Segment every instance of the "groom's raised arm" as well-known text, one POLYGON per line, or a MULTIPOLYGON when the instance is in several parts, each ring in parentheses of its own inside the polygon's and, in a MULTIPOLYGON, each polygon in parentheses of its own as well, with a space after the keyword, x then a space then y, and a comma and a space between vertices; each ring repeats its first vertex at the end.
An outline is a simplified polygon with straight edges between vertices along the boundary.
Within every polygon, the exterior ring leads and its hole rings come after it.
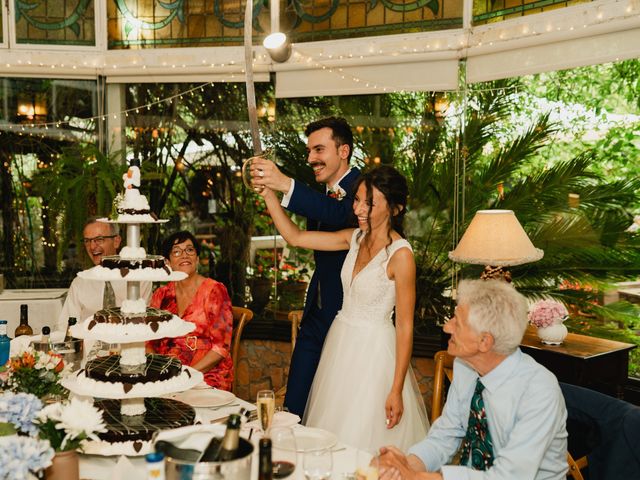
POLYGON ((346 193, 343 199, 332 198, 326 195, 313 189, 301 182, 295 180, 295 185, 289 202, 286 208, 293 213, 298 214, 322 223, 339 227, 348 226, 353 219, 353 206, 354 194, 352 191, 353 182, 349 183, 348 188, 343 188, 346 193))

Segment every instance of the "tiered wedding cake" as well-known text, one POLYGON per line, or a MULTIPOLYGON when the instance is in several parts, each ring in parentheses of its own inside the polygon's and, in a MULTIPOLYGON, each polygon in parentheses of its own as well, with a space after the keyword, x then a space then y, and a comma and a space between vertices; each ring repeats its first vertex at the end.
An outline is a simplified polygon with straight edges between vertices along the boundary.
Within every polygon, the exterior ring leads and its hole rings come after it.
POLYGON ((104 256, 100 265, 80 273, 81 277, 92 280, 127 282, 127 297, 120 308, 106 308, 71 329, 75 337, 121 344, 121 354, 94 358, 88 361, 85 368, 65 379, 62 384, 75 394, 101 398, 94 403, 101 409, 108 431, 99 435, 101 441, 88 444, 84 452, 105 455, 141 455, 152 451, 151 440, 156 431, 194 424, 195 413, 193 408, 181 402, 158 396, 186 390, 203 381, 203 375, 197 370, 181 365, 180 361, 172 357, 145 353, 145 342, 149 340, 187 335, 196 326, 168 312, 147 307, 144 299, 140 298, 140 281, 173 281, 185 279, 187 274, 172 271, 166 264, 163 257, 148 255, 140 245, 140 224, 161 223, 151 212, 146 198, 139 193, 140 179, 139 165, 135 159, 124 177, 125 193, 116 200, 118 216, 113 220, 105 218, 98 221, 122 223, 127 225, 127 243, 118 256, 104 256))

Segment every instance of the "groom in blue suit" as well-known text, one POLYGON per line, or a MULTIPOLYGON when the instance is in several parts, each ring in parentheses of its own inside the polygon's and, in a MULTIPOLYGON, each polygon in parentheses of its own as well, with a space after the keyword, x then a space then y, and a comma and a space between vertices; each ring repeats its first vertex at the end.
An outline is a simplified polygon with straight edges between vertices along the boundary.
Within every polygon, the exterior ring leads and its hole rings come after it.
MULTIPOLYGON (((353 135, 350 127, 344 118, 329 117, 311 123, 306 127, 308 163, 313 170, 317 182, 325 184, 327 191, 323 194, 283 174, 274 163, 264 159, 257 159, 252 162, 251 169, 254 185, 267 187, 285 194, 281 203, 288 211, 307 217, 307 230, 335 231, 356 225, 352 207, 354 196, 353 187, 360 174, 359 170, 348 167, 353 149, 353 135)), ((318 365, 323 344, 331 323, 342 305, 343 295, 340 272, 348 250, 340 251, 314 251, 315 270, 308 289, 301 326, 291 361, 285 400, 285 405, 290 411, 302 417, 305 409, 308 395, 318 365)))

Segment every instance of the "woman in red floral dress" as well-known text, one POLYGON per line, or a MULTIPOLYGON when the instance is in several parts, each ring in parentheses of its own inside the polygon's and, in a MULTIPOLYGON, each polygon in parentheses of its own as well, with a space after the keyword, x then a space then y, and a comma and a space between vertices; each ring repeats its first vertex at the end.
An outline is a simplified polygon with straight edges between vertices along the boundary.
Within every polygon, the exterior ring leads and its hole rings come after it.
POLYGON ((191 232, 181 231, 170 235, 163 243, 162 252, 174 271, 182 271, 189 276, 180 282, 171 282, 155 290, 149 306, 169 311, 196 325, 196 329, 186 336, 173 338, 164 338, 147 342, 147 349, 153 352, 176 357, 184 364, 203 372, 205 381, 209 385, 220 389, 231 390, 233 378, 233 366, 230 352, 233 322, 231 301, 225 286, 221 283, 201 275, 197 273, 199 244, 191 232))

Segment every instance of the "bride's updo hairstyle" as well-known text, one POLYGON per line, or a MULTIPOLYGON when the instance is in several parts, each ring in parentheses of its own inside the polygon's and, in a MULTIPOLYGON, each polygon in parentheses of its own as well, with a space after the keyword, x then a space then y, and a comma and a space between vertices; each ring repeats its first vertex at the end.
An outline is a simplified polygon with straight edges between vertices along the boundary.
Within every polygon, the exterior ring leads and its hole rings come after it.
MULTIPOLYGON (((363 174, 358 180, 353 191, 356 191, 363 182, 365 184, 367 193, 367 200, 370 206, 373 201, 373 187, 379 190, 384 196, 388 204, 390 216, 390 229, 396 230, 404 239, 403 222, 406 211, 408 192, 408 187, 406 179, 403 175, 394 168, 386 165, 382 165, 363 174)), ((389 241, 391 244, 391 237, 389 231, 389 241)), ((370 223, 368 228, 371 229, 370 223)))

